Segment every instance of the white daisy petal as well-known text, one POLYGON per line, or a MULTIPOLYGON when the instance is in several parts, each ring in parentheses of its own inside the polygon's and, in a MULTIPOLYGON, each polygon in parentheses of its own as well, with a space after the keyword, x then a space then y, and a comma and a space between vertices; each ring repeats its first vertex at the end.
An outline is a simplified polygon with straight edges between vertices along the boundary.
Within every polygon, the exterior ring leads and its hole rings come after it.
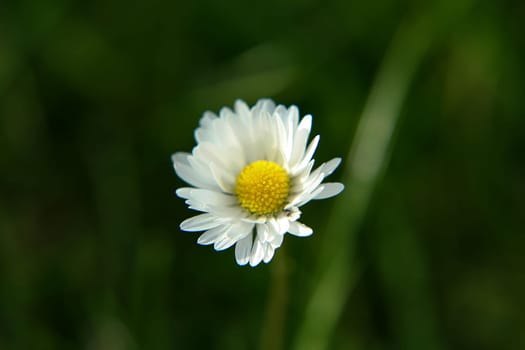
POLYGON ((295 221, 290 223, 290 226, 288 232, 292 234, 293 235, 300 237, 305 237, 310 236, 313 232, 313 230, 309 227, 297 221, 295 221))
POLYGON ((266 241, 270 239, 269 236, 272 235, 280 234, 281 230, 280 223, 276 218, 270 218, 266 226, 268 230, 268 236, 266 236, 264 241, 266 241))
POLYGON ((341 158, 333 158, 333 159, 323 164, 324 167, 323 172, 325 174, 325 178, 326 177, 332 174, 335 169, 339 166, 341 162, 341 158))
POLYGON ((215 191, 203 189, 185 188, 181 188, 176 191, 177 195, 182 198, 188 198, 185 202, 190 208, 198 211, 207 212, 221 218, 230 219, 242 219, 246 216, 246 212, 239 207, 238 204, 237 198, 233 195, 221 193, 215 191))
POLYGON ((215 182, 223 192, 232 193, 234 190, 235 179, 233 178, 233 174, 224 171, 213 163, 210 163, 209 166, 210 171, 215 182))
POLYGON ((308 163, 312 158, 314 153, 317 148, 320 139, 320 135, 316 135, 313 140, 312 140, 308 146, 308 147, 305 152, 305 154, 303 158, 302 163, 308 163))
POLYGON ((229 248, 234 245, 237 241, 236 240, 232 238, 227 236, 223 236, 214 243, 214 249, 217 251, 221 251, 229 248))
POLYGON ((302 171, 308 164, 312 158, 315 151, 318 145, 320 139, 320 135, 316 135, 309 145, 305 152, 305 153, 302 160, 292 169, 292 173, 296 174, 302 171))
POLYGON ((229 206, 237 204, 237 199, 235 196, 214 191, 211 190, 194 188, 185 187, 177 189, 176 194, 180 197, 186 199, 190 199, 208 204, 208 205, 225 206, 229 206))
POLYGON ((324 183, 322 186, 323 188, 321 192, 314 197, 312 198, 316 200, 317 200, 329 198, 334 196, 338 194, 343 191, 344 187, 344 185, 340 183, 324 183))
POLYGON ((291 191, 295 191, 298 189, 297 188, 301 187, 303 183, 307 180, 310 175, 310 174, 315 162, 314 160, 311 160, 306 167, 302 169, 297 173, 292 173, 293 177, 294 175, 296 179, 294 186, 293 185, 291 191))
POLYGON ((214 120, 218 118, 217 115, 212 112, 208 111, 205 111, 203 115, 199 122, 200 126, 203 128, 209 127, 210 125, 214 120))
POLYGON ((250 258, 249 262, 250 266, 254 267, 260 263, 264 257, 265 251, 265 245, 260 241, 258 237, 257 237, 254 242, 252 249, 250 258))
POLYGON ((324 178, 324 173, 321 172, 322 168, 320 166, 320 168, 313 172, 302 185, 302 187, 301 192, 306 193, 310 193, 312 192, 320 185, 324 178))
POLYGON ((173 154, 172 153, 171 159, 173 163, 174 167, 178 164, 190 165, 189 164, 187 160, 187 158, 192 154, 185 152, 177 152, 173 154))
POLYGON ((270 232, 269 228, 267 224, 257 224, 256 227, 257 235, 258 239, 264 242, 270 240, 270 232))
POLYGON ((244 219, 247 214, 244 210, 237 205, 233 206, 207 206, 207 211, 211 214, 224 219, 236 220, 240 220, 244 219))
POLYGON ((232 230, 228 231, 227 234, 228 236, 236 241, 243 239, 252 232, 255 225, 253 223, 249 223, 241 221, 238 221, 232 225, 232 230))
POLYGON ((286 121, 285 124, 288 127, 286 128, 292 132, 293 132, 294 128, 293 121, 290 117, 289 119, 289 113, 287 108, 283 105, 279 105, 272 111, 276 118, 280 118, 284 121, 286 121), (288 124, 288 120, 293 123, 288 124))
POLYGON ((299 117, 299 111, 297 107, 298 106, 292 105, 288 110, 288 115, 289 117, 292 121, 293 128, 295 129, 298 127, 299 117))
POLYGON ((313 192, 309 193, 305 193, 304 196, 298 197, 300 198, 298 202, 295 205, 299 207, 304 205, 309 202, 313 199, 323 191, 323 187, 319 186, 313 192))
MULTIPOLYGON (((230 161, 239 162, 242 157, 242 151, 241 140, 237 134, 236 135, 237 129, 234 127, 237 123, 237 115, 230 115, 224 118, 224 122, 215 124, 215 131, 218 135, 218 141, 211 144, 215 147, 219 146, 222 150, 223 149, 231 148, 236 150, 236 152, 240 152, 241 158, 237 153, 235 157, 228 157, 230 161)), ((224 156, 230 155, 229 153, 225 153, 224 156)))
POLYGON ((194 170, 190 165, 187 160, 188 154, 176 153, 172 157, 174 169, 177 175, 183 180, 189 184, 198 187, 203 187, 208 188, 208 180, 194 170))
POLYGON ((236 261, 239 265, 245 265, 249 262, 251 253, 252 247, 253 234, 250 233, 244 238, 237 242, 235 249, 235 253, 236 261))
POLYGON ((260 99, 252 109, 252 114, 255 115, 265 112, 272 114, 275 109, 275 102, 269 99, 260 99))
POLYGON ((220 191, 221 190, 214 179, 210 171, 209 166, 203 163, 201 159, 196 158, 192 156, 188 156, 187 159, 188 165, 182 164, 178 165, 176 164, 174 165, 176 173, 184 180, 189 183, 197 187, 211 189, 220 191))
POLYGON ((217 134, 210 132, 210 130, 218 117, 214 113, 207 111, 203 115, 199 123, 200 127, 195 130, 194 135, 195 140, 199 143, 201 142, 208 141, 213 142, 217 140, 217 134))
POLYGON ((284 216, 278 219, 277 218, 278 228, 279 226, 278 234, 282 235, 288 232, 289 227, 290 225, 290 221, 288 217, 284 216))
POLYGON ((261 154, 263 159, 276 162, 280 164, 282 163, 283 159, 279 157, 279 140, 278 131, 273 122, 269 113, 263 112, 260 117, 258 125, 256 126, 257 130, 262 130, 267 129, 268 131, 266 137, 261 137, 259 142, 261 149, 262 153, 261 154))
POLYGON ((234 115, 234 113, 231 109, 227 107, 223 107, 219 112, 219 117, 222 118, 226 118, 232 115, 234 115))
POLYGON ((287 162, 289 153, 291 152, 291 144, 288 140, 288 134, 284 123, 281 118, 273 118, 275 123, 277 133, 278 143, 281 147, 278 147, 278 155, 282 160, 283 162, 287 162))
POLYGON ((206 230, 216 227, 222 223, 220 219, 213 215, 209 214, 202 214, 189 218, 185 220, 180 224, 180 228, 185 231, 189 231, 190 232, 206 230))
POLYGON ((281 245, 284 239, 284 235, 275 235, 271 238, 273 239, 269 242, 271 246, 275 249, 279 248, 281 245))
MULTIPOLYGON (((285 150, 286 160, 290 163, 288 164, 292 164, 291 160, 294 143, 294 135, 296 131, 297 130, 294 130, 293 120, 286 114, 283 121, 286 129, 286 143, 285 150)), ((284 115, 285 113, 284 106, 280 106, 282 111, 280 114, 284 115)))
POLYGON ((249 108, 245 102, 241 100, 236 100, 234 103, 234 110, 241 120, 244 121, 252 118, 252 115, 249 108))
POLYGON ((176 175, 193 187, 183 187, 176 190, 176 195, 184 199, 189 208, 204 213, 184 220, 180 225, 181 230, 193 232, 204 231, 197 239, 198 244, 211 245, 218 251, 227 249, 235 245, 235 257, 237 264, 255 266, 263 262, 267 263, 272 260, 276 249, 280 247, 287 232, 296 236, 304 237, 312 234, 312 229, 297 221, 301 215, 299 207, 314 199, 322 199, 334 196, 341 192, 345 186, 339 183, 322 183, 340 164, 341 158, 335 158, 323 164, 313 171, 314 161, 313 157, 319 142, 319 136, 315 136, 308 144, 309 137, 312 127, 312 118, 309 114, 300 119, 298 107, 277 105, 271 99, 261 99, 252 108, 240 100, 235 101, 233 109, 225 107, 216 114, 209 112, 204 113, 194 134, 197 143, 191 153, 178 152, 171 157, 176 175))
POLYGON ((203 159, 203 163, 213 163, 217 166, 227 170, 230 170, 234 166, 233 161, 235 158, 231 157, 226 153, 221 152, 221 149, 212 143, 208 142, 202 142, 197 146, 196 146, 193 152, 194 156, 203 159))
POLYGON ((292 168, 303 158, 306 147, 308 137, 311 129, 312 119, 311 115, 306 115, 301 121, 296 132, 293 142, 293 149, 292 154, 290 159, 290 163, 292 168))
POLYGON ((229 226, 227 225, 222 225, 209 230, 204 233, 200 235, 197 241, 198 244, 205 245, 214 244, 218 239, 223 237, 225 233, 229 228, 229 226))
POLYGON ((208 206, 206 204, 199 202, 190 200, 186 200, 185 202, 188 206, 188 208, 197 211, 204 212, 208 212, 209 210, 208 206))
POLYGON ((270 262, 274 255, 274 253, 275 249, 273 248, 271 244, 267 243, 265 247, 265 253, 263 258, 263 262, 266 263, 270 262))

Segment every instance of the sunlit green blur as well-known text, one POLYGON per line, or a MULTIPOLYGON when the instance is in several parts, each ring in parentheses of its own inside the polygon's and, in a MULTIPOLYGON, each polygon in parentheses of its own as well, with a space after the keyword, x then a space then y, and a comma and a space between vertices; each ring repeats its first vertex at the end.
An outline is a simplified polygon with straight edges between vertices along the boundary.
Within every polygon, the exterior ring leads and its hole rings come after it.
POLYGON ((525 2, 457 0, 427 2, 373 1, 266 1, 258 4, 240 1, 130 1, 10 0, 0 3, 0 349, 86 349, 90 350, 165 349, 302 349, 443 350, 525 349, 525 98, 525 2), (300 220, 314 229, 314 235, 305 239, 288 235, 271 263, 253 268, 236 266, 233 249, 221 252, 195 244, 198 234, 179 231, 179 222, 194 214, 173 191, 185 184, 174 174, 169 157, 176 151, 190 151, 194 145, 193 132, 204 110, 216 111, 240 98, 252 105, 260 97, 270 97, 282 104, 297 104, 302 114, 313 114, 313 133, 322 135, 315 164, 340 156, 344 163, 327 181, 345 181, 346 190, 340 197, 306 205, 300 220))

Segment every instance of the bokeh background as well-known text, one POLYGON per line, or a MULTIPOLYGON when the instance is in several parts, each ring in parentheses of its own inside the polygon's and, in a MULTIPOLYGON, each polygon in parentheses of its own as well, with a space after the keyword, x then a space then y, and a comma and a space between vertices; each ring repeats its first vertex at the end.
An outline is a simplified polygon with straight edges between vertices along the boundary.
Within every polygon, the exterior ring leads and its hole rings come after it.
POLYGON ((423 2, 405 1, 270 1, 251 3, 240 1, 133 1, 9 0, 0 2, 0 349, 461 349, 525 349, 525 104, 525 2, 452 0, 423 2), (271 263, 254 268, 236 266, 232 249, 219 253, 195 243, 197 235, 180 231, 177 224, 192 214, 172 192, 184 184, 175 176, 170 163, 171 152, 192 150, 193 132, 203 111, 217 111, 240 97, 252 105, 259 97, 269 97, 314 115, 313 133, 322 135, 316 164, 340 155, 344 164, 330 179, 345 182, 346 190, 340 198, 307 204, 302 219, 316 231, 308 240, 288 236, 271 263))

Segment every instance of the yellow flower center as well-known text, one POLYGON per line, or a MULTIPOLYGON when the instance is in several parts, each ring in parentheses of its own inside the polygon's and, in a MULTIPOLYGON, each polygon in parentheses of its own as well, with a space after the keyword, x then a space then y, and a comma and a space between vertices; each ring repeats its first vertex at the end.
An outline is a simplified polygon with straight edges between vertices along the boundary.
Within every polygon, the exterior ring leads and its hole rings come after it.
POLYGON ((286 171, 279 165, 273 162, 264 160, 258 160, 246 166, 237 177, 235 191, 241 206, 253 214, 262 215, 269 215, 281 211, 284 206, 290 190, 290 179, 286 171))

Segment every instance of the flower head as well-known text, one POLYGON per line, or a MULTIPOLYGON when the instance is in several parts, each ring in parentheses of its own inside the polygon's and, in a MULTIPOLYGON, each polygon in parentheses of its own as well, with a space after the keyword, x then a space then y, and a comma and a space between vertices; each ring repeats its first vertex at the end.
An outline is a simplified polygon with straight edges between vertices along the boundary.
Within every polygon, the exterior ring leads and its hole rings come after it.
POLYGON ((189 208, 203 213, 181 222, 180 228, 185 231, 203 231, 197 242, 203 245, 214 245, 215 250, 220 251, 235 245, 235 256, 238 264, 256 266, 263 260, 266 264, 272 259, 275 249, 280 247, 286 233, 301 237, 312 235, 312 229, 298 221, 301 215, 299 208, 311 200, 329 198, 341 192, 344 187, 341 183, 322 183, 325 177, 331 174, 341 162, 341 158, 334 158, 312 171, 314 163, 313 156, 319 141, 319 136, 315 136, 311 142, 307 144, 311 128, 312 118, 309 114, 300 120, 297 106, 287 108, 268 99, 261 99, 250 109, 243 101, 237 100, 233 110, 224 107, 217 116, 210 112, 205 112, 195 133, 197 144, 191 153, 175 153, 172 158, 175 171, 179 177, 193 187, 178 188, 175 194, 185 199, 189 208))

